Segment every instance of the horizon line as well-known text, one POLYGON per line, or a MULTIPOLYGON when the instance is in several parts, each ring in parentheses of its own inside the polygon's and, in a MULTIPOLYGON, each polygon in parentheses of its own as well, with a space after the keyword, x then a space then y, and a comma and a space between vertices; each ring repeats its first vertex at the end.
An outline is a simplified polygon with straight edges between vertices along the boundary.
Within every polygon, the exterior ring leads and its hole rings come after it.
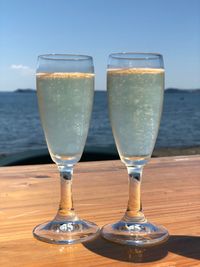
MULTIPOLYGON (((17 89, 9 90, 1 90, 0 88, 0 93, 11 93, 19 91, 17 90, 22 91, 29 91, 27 90, 33 91, 37 91, 36 88, 15 88, 17 89)), ((170 89, 173 90, 184 90, 182 91, 186 90, 184 91, 195 90, 200 90, 200 88, 184 88, 172 87, 168 87, 164 89, 165 91, 170 89)), ((96 89, 93 91, 106 91, 106 89, 96 89)))

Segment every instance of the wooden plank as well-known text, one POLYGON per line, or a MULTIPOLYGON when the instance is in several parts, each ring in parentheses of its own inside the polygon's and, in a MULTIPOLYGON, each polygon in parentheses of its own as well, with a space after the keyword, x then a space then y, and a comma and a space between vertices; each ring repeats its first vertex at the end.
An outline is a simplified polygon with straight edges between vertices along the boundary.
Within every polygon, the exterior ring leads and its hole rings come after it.
MULTIPOLYGON (((84 244, 68 245, 53 245, 40 242, 32 237, 32 230, 35 225, 50 219, 55 215, 59 199, 59 176, 55 165, 46 165, 7 167, 0 167, 0 266, 28 266, 32 267, 49 266, 133 266, 135 262, 137 266, 174 267, 191 267, 200 266, 200 218, 199 214, 200 206, 200 156, 188 156, 184 157, 155 158, 145 167, 142 185, 142 196, 145 215, 149 220, 167 227, 171 235, 168 243, 162 246, 146 249, 133 248, 108 242, 99 237, 95 240, 84 244)), ((81 162, 75 167, 73 187, 75 208, 80 217, 96 222, 100 226, 110 222, 114 222, 122 217, 126 207, 128 187, 126 169, 120 161, 81 162)))

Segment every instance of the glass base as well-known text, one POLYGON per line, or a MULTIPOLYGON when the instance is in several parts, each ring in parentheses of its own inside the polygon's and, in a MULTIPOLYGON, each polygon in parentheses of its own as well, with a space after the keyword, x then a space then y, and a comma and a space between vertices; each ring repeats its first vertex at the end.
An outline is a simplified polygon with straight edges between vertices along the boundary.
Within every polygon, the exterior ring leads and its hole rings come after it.
POLYGON ((167 241, 167 240, 169 236, 168 232, 164 227, 160 226, 156 226, 146 221, 142 222, 132 222, 120 221, 114 224, 108 224, 103 227, 101 231, 101 235, 106 239, 113 242, 123 244, 136 246, 140 247, 151 246, 159 244, 164 242, 167 241))
POLYGON ((39 240, 42 241, 55 244, 71 244, 83 242, 90 240, 96 237, 99 233, 99 227, 95 224, 91 222, 83 220, 67 221, 60 221, 52 220, 54 221, 47 222, 39 225, 34 228, 33 233, 34 237, 39 240))

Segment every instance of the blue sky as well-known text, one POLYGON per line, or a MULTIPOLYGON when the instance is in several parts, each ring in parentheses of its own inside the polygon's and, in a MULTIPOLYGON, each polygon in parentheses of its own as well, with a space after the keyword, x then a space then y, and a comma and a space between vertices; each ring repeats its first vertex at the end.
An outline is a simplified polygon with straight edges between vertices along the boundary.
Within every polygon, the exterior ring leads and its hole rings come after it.
POLYGON ((194 0, 74 0, 0 0, 0 49, 1 53, 0 64, 0 91, 14 90, 18 88, 35 88, 35 71, 38 54, 53 53, 69 53, 90 54, 94 59, 96 78, 96 89, 106 89, 106 70, 107 58, 110 53, 123 51, 158 52, 163 54, 166 71, 166 87, 193 88, 200 88, 200 0, 194 0))

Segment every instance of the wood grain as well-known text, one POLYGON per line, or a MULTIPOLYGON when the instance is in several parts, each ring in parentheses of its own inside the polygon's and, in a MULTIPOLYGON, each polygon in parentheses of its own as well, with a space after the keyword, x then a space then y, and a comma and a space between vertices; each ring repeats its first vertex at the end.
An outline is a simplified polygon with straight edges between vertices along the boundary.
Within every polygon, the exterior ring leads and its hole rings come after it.
MULTIPOLYGON (((200 156, 158 158, 154 159, 145 167, 142 185, 142 195, 144 211, 147 218, 155 223, 164 225, 169 231, 171 236, 167 244, 157 247, 146 249, 132 248, 111 243, 104 240, 99 237, 95 240, 83 244, 69 245, 52 245, 41 242, 33 238, 32 231, 35 225, 50 219, 55 215, 58 206, 59 196, 59 176, 55 165, 46 165, 7 167, 0 168, 0 266, 12 267, 19 266, 26 266, 35 267, 46 266, 50 267, 57 266, 144 266, 167 267, 193 267, 200 266, 200 217, 199 213, 200 207, 200 156)), ((73 188, 75 208, 80 217, 93 221, 100 226, 117 220, 121 218, 125 210, 127 202, 128 182, 126 169, 120 161, 81 162, 75 167, 74 174, 73 188)))

